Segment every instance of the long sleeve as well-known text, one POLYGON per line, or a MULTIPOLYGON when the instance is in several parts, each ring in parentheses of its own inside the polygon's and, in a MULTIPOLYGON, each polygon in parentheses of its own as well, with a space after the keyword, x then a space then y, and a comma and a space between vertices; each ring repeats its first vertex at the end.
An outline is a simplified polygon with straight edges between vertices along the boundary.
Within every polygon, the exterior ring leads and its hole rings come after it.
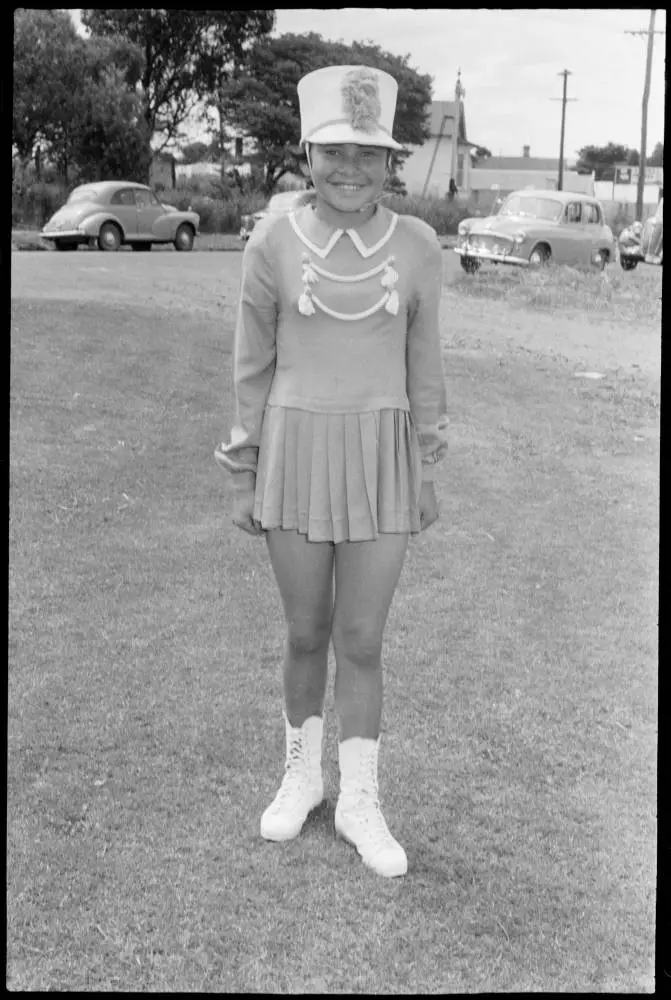
POLYGON ((434 480, 435 464, 447 449, 447 401, 440 340, 439 315, 442 280, 442 251, 435 233, 426 226, 422 226, 422 252, 418 261, 418 279, 414 301, 410 310, 406 350, 407 392, 412 416, 417 430, 422 460, 422 481, 434 480))
POLYGON ((230 434, 229 442, 220 444, 214 453, 219 464, 232 473, 256 472, 263 416, 275 370, 276 356, 276 331, 278 311, 278 296, 272 268, 268 258, 263 229, 252 235, 243 253, 241 283, 233 350, 233 379, 235 402, 235 419, 230 434))

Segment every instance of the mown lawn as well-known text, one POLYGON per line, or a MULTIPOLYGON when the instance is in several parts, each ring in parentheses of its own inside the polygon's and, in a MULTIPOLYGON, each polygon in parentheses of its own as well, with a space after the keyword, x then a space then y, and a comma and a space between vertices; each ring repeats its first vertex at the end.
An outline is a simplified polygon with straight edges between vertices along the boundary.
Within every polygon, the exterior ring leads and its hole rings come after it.
MULTIPOLYGON (((53 289, 13 280, 11 387, 8 802, 8 988, 13 991, 223 992, 311 993, 650 992, 653 988, 656 780, 656 671, 659 394, 655 378, 609 369, 602 380, 577 379, 566 360, 528 351, 486 348, 486 334, 501 303, 467 323, 472 296, 452 287, 445 343, 453 447, 440 472, 441 521, 412 544, 388 627, 381 783, 384 808, 410 859, 404 880, 379 880, 332 832, 337 779, 335 719, 329 694, 325 751, 328 801, 294 843, 272 846, 259 838, 257 821, 276 788, 282 765, 281 681, 282 615, 263 544, 229 525, 230 486, 212 461, 212 449, 228 424, 232 309, 215 295, 192 306, 167 288, 148 299, 137 280, 127 295, 95 296, 96 267, 120 268, 125 255, 69 258, 67 268, 86 267, 86 295, 54 270, 53 289)), ((180 257, 183 283, 203 281, 203 256, 180 257)), ((232 287, 240 257, 224 254, 215 265, 232 287)), ((533 324, 535 315, 508 302, 506 317, 533 324)))

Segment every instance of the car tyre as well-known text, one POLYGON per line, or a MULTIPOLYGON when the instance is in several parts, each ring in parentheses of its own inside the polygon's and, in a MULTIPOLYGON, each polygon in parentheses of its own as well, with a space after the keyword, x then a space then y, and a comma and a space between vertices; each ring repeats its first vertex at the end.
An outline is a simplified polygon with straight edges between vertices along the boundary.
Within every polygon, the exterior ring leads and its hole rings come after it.
POLYGON ((595 259, 594 264, 598 271, 604 272, 609 261, 608 252, 603 250, 598 253, 595 259))
POLYGON ((461 255, 459 260, 464 271, 469 274, 474 274, 481 268, 481 261, 469 256, 461 255))
POLYGON ((152 244, 148 242, 131 242, 130 246, 133 252, 147 252, 152 250, 152 244))
POLYGON ((548 247, 542 244, 539 244, 532 249, 529 258, 529 266, 538 268, 547 266, 551 260, 551 253, 548 247))
POLYGON ((64 240, 54 240, 55 250, 63 252, 74 251, 78 249, 78 245, 79 244, 64 240))
POLYGON ((620 262, 622 269, 626 271, 630 271, 635 269, 638 263, 636 259, 620 256, 620 262))
POLYGON ((122 240, 122 234, 118 226, 113 223, 105 223, 100 229, 98 237, 98 246, 101 251, 112 252, 119 250, 122 240))
POLYGON ((176 250, 182 252, 188 252, 192 250, 194 244, 195 234, 193 228, 187 224, 181 224, 178 229, 175 236, 174 245, 176 250))

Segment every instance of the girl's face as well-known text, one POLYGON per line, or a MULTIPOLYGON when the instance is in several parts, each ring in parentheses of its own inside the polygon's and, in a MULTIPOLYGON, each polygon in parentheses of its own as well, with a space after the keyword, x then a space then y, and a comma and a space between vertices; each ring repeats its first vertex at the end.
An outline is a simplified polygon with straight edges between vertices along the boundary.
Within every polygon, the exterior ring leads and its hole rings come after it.
POLYGON ((354 213, 375 202, 382 191, 385 180, 388 151, 381 147, 352 144, 335 144, 331 145, 311 144, 309 151, 312 176, 316 192, 331 208, 344 213, 354 213))

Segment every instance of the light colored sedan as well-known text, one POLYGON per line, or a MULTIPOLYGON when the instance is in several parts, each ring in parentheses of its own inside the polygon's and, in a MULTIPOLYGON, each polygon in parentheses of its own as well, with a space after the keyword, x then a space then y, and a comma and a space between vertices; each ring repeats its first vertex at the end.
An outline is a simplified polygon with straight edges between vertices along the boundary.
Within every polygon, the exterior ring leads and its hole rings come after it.
POLYGON ((108 181, 81 185, 73 189, 65 205, 55 213, 42 230, 41 237, 53 243, 58 251, 76 250, 80 244, 97 245, 100 250, 115 251, 124 243, 137 251, 151 249, 152 244, 173 244, 177 251, 191 251, 199 230, 200 216, 192 211, 180 211, 173 206, 162 203, 149 187, 132 182, 108 181))
POLYGON ((526 189, 510 194, 501 205, 497 214, 483 219, 470 218, 461 222, 458 229, 458 242, 455 252, 460 256, 462 267, 469 273, 476 272, 484 261, 527 267, 547 265, 551 262, 573 266, 596 267, 603 270, 608 262, 616 259, 616 243, 611 229, 605 224, 602 207, 596 199, 581 193, 526 189))
POLYGON ((241 220, 241 227, 239 235, 243 242, 247 241, 256 224, 269 216, 289 214, 305 199, 306 190, 293 190, 278 193, 272 196, 265 209, 258 211, 251 215, 244 215, 241 220))

